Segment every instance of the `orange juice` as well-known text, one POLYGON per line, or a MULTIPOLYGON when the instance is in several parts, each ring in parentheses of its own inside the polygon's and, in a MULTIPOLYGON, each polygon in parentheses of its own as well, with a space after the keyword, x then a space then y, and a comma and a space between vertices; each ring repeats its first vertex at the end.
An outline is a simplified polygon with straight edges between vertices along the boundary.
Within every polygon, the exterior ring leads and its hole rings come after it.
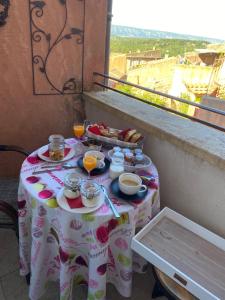
POLYGON ((83 137, 82 136, 84 135, 84 131, 85 131, 84 125, 75 125, 73 126, 74 134, 77 138, 83 137))
POLYGON ((83 163, 84 167, 87 171, 88 172, 89 172, 96 168, 97 164, 97 158, 93 156, 87 156, 83 158, 83 163))

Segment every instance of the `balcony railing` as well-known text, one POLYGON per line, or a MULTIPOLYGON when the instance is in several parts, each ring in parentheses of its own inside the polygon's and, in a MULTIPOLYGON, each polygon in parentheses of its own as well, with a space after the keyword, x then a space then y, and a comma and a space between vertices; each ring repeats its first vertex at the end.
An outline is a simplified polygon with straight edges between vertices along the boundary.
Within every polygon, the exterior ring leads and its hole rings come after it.
POLYGON ((98 86, 102 87, 102 88, 111 90, 116 92, 130 97, 148 104, 175 114, 185 118, 187 118, 193 121, 198 122, 221 131, 225 132, 225 127, 221 126, 215 124, 198 118, 176 110, 176 109, 171 108, 155 103, 151 102, 151 100, 146 100, 138 96, 130 94, 110 85, 108 80, 128 86, 159 96, 164 97, 168 99, 189 105, 221 116, 221 115, 225 117, 225 111, 203 105, 204 104, 194 102, 184 99, 171 95, 158 91, 154 90, 131 83, 114 77, 96 72, 94 72, 93 75, 94 78, 93 83, 98 86))

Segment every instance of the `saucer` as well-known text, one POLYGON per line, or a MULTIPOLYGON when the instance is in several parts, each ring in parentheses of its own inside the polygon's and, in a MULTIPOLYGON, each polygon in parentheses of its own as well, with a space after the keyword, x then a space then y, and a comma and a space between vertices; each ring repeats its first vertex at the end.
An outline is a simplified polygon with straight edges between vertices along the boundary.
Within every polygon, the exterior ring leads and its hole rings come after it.
POLYGON ((74 157, 75 153, 75 152, 74 148, 68 145, 66 145, 66 147, 64 151, 65 155, 63 159, 61 160, 56 161, 49 158, 48 145, 46 145, 38 149, 38 153, 37 153, 40 159, 41 159, 48 162, 56 162, 54 163, 62 162, 66 161, 74 157))
MULTIPOLYGON (((104 161, 105 162, 105 166, 102 168, 97 168, 91 171, 90 174, 92 176, 100 175, 105 173, 109 168, 110 164, 110 162, 106 157, 104 161)), ((83 170, 87 175, 88 173, 84 167, 83 164, 83 156, 82 158, 81 156, 77 162, 78 167, 83 170)))
POLYGON ((115 196, 128 201, 140 201, 144 199, 148 192, 148 190, 147 190, 143 192, 139 192, 133 195, 129 195, 122 193, 119 187, 119 179, 117 178, 111 182, 110 187, 112 194, 116 195, 115 196))
MULTIPOLYGON (((75 208, 71 208, 68 202, 68 201, 64 195, 64 188, 62 188, 57 194, 56 199, 59 206, 65 210, 69 212, 75 213, 84 214, 96 211, 98 209, 104 204, 105 198, 103 191, 101 194, 101 197, 96 206, 92 207, 86 207, 82 205, 80 205, 80 207, 75 208)), ((76 199, 72 199, 71 201, 76 201, 76 199)))

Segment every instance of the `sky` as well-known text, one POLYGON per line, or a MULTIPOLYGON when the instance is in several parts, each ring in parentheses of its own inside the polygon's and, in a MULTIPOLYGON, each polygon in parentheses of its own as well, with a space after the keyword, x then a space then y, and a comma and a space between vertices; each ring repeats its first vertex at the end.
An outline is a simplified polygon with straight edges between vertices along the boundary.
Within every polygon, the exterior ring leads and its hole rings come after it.
POLYGON ((153 29, 172 32, 194 35, 221 39, 225 40, 225 0, 156 0, 113 0, 113 17, 112 24, 128 26, 146 29, 153 29))

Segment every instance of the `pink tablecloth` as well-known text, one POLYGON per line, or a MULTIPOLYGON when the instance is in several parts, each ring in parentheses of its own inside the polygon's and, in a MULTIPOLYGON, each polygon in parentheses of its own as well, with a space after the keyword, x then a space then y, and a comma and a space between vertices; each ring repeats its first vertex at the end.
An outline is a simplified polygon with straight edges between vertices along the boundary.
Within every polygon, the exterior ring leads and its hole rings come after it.
MULTIPOLYGON (((110 208, 105 204, 95 212, 87 214, 79 214, 67 212, 58 206, 55 196, 62 187, 65 174, 75 170, 58 171, 32 176, 34 169, 41 166, 44 162, 39 160, 35 151, 29 158, 25 160, 22 167, 18 201, 19 209, 20 257, 20 271, 22 276, 32 272, 29 293, 30 299, 35 300, 39 299, 44 292, 46 283, 52 280, 60 280, 60 300, 71 299, 73 283, 80 284, 88 284, 88 300, 105 299, 106 289, 106 282, 111 282, 124 297, 131 296, 132 274, 134 267, 140 267, 139 262, 134 259, 130 246, 132 238, 136 230, 146 224, 159 210, 159 195, 158 190, 150 189, 145 199, 139 204, 122 201, 109 193, 121 216, 119 220, 115 219, 110 208)), ((108 173, 95 178, 96 181, 103 184, 108 188, 110 183, 108 173)), ((148 171, 157 177, 155 182, 159 182, 156 168, 153 164, 148 171)), ((75 169, 80 176, 84 176, 81 170, 75 169)), ((73 145, 75 140, 71 139, 66 141, 73 145)), ((77 158, 73 158, 70 162, 74 162, 77 158)))

